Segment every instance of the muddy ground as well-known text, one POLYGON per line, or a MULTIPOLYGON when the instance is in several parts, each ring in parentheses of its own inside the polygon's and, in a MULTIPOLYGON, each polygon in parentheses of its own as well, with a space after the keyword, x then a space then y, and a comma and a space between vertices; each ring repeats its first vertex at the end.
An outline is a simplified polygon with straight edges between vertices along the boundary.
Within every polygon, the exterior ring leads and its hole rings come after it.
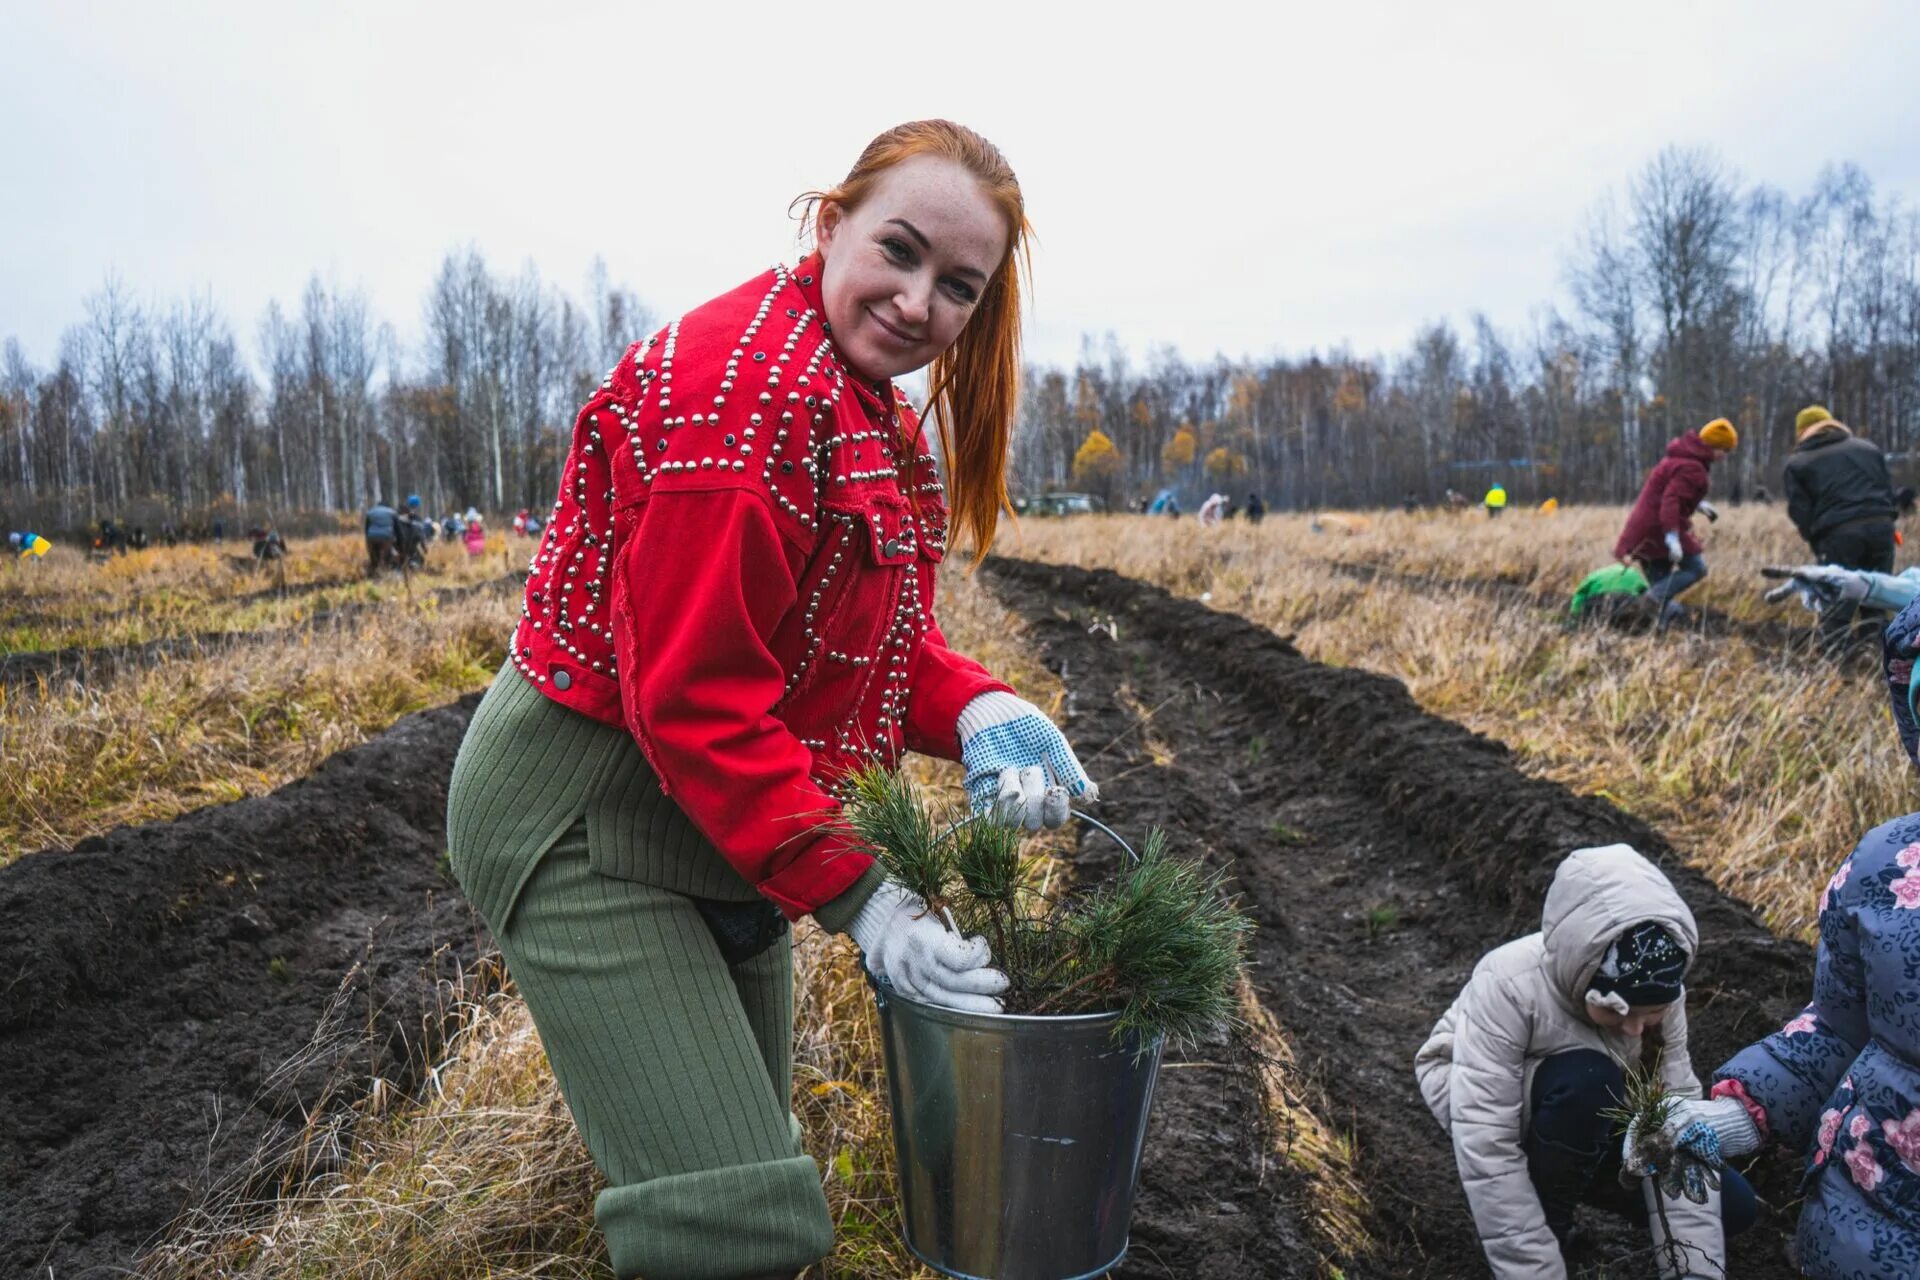
MULTIPOLYGON (((1703 1073, 1795 1012, 1811 987, 1811 952, 1770 935, 1753 914, 1680 865, 1656 833, 1604 803, 1520 774, 1504 747, 1422 711, 1396 680, 1314 664, 1268 630, 1112 574, 996 559, 988 573, 1072 692, 1070 735, 1102 790, 1101 817, 1126 833, 1163 826, 1180 846, 1230 870, 1259 920, 1256 990, 1292 1042, 1318 1115, 1355 1138, 1375 1249, 1368 1257, 1337 1259, 1348 1277, 1466 1277, 1488 1274, 1457 1182, 1451 1146, 1420 1100, 1410 1068, 1415 1051, 1485 950, 1537 928, 1539 906, 1556 861, 1573 847, 1628 841, 1665 865, 1701 923, 1702 957, 1690 982, 1694 1065, 1703 1073)), ((1307 1212, 1296 1177, 1249 1179, 1246 1102, 1200 1072, 1170 1075, 1157 1108, 1126 1277, 1314 1276, 1313 1255, 1295 1249, 1307 1212), (1259 1230, 1259 1222, 1284 1224, 1291 1236, 1259 1230), (1191 1141, 1201 1119, 1214 1144, 1191 1141)), ((1792 1222, 1793 1158, 1768 1155, 1752 1173, 1773 1208, 1760 1229, 1735 1243, 1731 1274, 1762 1279, 1795 1275, 1782 1253, 1792 1222)), ((1638 1275, 1631 1264, 1604 1270, 1640 1244, 1634 1233, 1595 1214, 1596 1247, 1580 1259, 1588 1274, 1638 1275)), ((1081 844, 1090 871, 1113 865, 1112 846, 1095 834, 1081 844)))
POLYGON ((446 780, 477 696, 406 718, 376 740, 330 758, 313 775, 270 794, 28 856, 0 870, 0 1275, 68 1280, 121 1274, 141 1245, 211 1184, 243 1174, 259 1154, 283 1148, 308 1119, 361 1092, 377 1074, 409 1088, 436 1033, 445 990, 478 955, 470 908, 441 870, 446 780))

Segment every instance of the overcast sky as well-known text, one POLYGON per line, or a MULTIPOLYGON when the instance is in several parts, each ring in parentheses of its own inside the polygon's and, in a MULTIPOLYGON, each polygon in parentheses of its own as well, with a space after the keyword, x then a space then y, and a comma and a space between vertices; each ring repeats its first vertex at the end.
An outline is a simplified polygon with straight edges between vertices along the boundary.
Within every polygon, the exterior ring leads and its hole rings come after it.
POLYGON ((1039 237, 1029 356, 1070 363, 1082 332, 1113 331, 1137 353, 1166 342, 1195 357, 1323 350, 1398 351, 1421 322, 1483 310, 1508 327, 1562 294, 1563 265, 1589 209, 1668 143, 1711 146, 1741 178, 1804 192, 1825 163, 1854 160, 1881 188, 1920 203, 1920 6, 1898 3, 1553 3, 1071 4, 1067 3, 502 5, 0 2, 0 327, 43 363, 110 270, 146 301, 208 291, 250 349, 267 299, 295 301, 309 273, 365 292, 405 341, 418 336, 423 296, 445 250, 471 243, 506 274, 529 261, 578 298, 596 253, 661 316, 681 311, 796 252, 788 200, 841 177, 870 136, 899 120, 944 114, 1000 144, 1021 177, 1039 237))

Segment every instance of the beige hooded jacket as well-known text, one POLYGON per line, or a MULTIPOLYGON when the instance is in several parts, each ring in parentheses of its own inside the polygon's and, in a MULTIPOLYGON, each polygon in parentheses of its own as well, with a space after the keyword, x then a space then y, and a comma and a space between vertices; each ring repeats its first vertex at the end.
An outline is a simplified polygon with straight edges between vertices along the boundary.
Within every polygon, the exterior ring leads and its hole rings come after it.
MULTIPOLYGON (((1501 1280, 1564 1280, 1567 1268, 1532 1185, 1522 1144, 1534 1074, 1548 1056, 1581 1049, 1603 1051, 1627 1070, 1640 1066, 1642 1040, 1598 1027, 1586 1016, 1584 996, 1610 944, 1629 926, 1654 920, 1680 941, 1691 957, 1697 953, 1698 933, 1692 914, 1663 873, 1626 844, 1574 851, 1559 867, 1545 899, 1541 931, 1506 944, 1483 956, 1463 991, 1416 1055, 1415 1070, 1424 1098, 1453 1141, 1458 1168, 1491 1270, 1501 1280)), ((1663 1080, 1670 1092, 1698 1098, 1701 1087, 1690 1066, 1684 996, 1660 1025, 1664 1035, 1663 1080)))

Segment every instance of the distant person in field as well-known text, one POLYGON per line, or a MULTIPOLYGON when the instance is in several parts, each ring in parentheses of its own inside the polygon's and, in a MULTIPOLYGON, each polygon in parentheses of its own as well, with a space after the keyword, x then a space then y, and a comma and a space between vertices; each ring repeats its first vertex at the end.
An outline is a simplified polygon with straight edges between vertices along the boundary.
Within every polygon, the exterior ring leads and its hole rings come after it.
POLYGON ((1578 585, 1569 604, 1568 625, 1605 621, 1630 612, 1651 585, 1639 568, 1631 564, 1613 563, 1592 572, 1578 585))
POLYGON ((1445 490, 1446 509, 1451 513, 1460 513, 1468 509, 1469 501, 1466 495, 1450 487, 1445 490))
POLYGON ((1496 482, 1488 491, 1483 500, 1483 505, 1489 518, 1498 518, 1504 511, 1508 502, 1508 494, 1501 483, 1496 482))
POLYGON ((1736 449, 1738 437, 1732 423, 1723 417, 1671 441, 1664 457, 1649 473, 1613 551, 1617 560, 1638 563, 1652 585, 1645 598, 1658 609, 1658 624, 1664 628, 1682 614, 1676 598, 1708 575, 1702 545, 1692 531, 1691 519, 1697 510, 1713 518, 1717 515, 1706 501, 1713 464, 1736 449))
POLYGON ((1222 523, 1227 505, 1226 495, 1214 492, 1202 503, 1196 518, 1202 528, 1212 528, 1222 523))
POLYGON ((394 508, 377 498, 375 503, 364 514, 363 527, 370 574, 376 574, 392 562, 398 538, 398 516, 394 508))
POLYGON ((1403 513, 1414 514, 1419 510, 1420 505, 1417 495, 1411 488, 1405 492, 1402 502, 1403 513))
POLYGON ((1257 492, 1249 492, 1245 509, 1246 520, 1253 524, 1261 523, 1266 513, 1267 509, 1265 504, 1257 492))
POLYGON ((42 557, 50 550, 52 545, 49 540, 32 531, 17 531, 8 533, 8 547, 14 554, 16 562, 31 557, 37 558, 42 557))
POLYGON ((592 1158, 607 1178, 595 1210, 616 1277, 786 1280, 832 1251, 834 1220, 791 1108, 794 1000, 791 922, 806 917, 851 937, 892 999, 991 1014, 1007 984, 984 938, 963 936, 845 833, 835 789, 860 767, 891 767, 909 750, 962 762, 973 809, 1030 828, 1063 824, 1071 798, 1098 795, 1058 727, 975 661, 949 648, 934 620, 936 579, 953 533, 984 552, 1006 502, 1007 451, 1016 419, 1025 212, 1018 182, 997 149, 947 121, 921 121, 876 137, 841 183, 803 198, 815 248, 796 264, 762 272, 630 347, 579 414, 544 548, 531 567, 509 658, 473 717, 449 783, 447 836, 453 870, 500 946, 592 1158), (940 460, 896 379, 929 366, 940 460))
MULTIPOLYGON (((1834 419, 1822 405, 1810 405, 1796 415, 1797 442, 1786 463, 1783 478, 1789 517, 1818 560, 1842 568, 1892 574, 1895 562, 1896 521, 1899 509, 1884 452, 1834 419)), ((1830 649, 1843 644, 1855 621, 1857 610, 1843 605, 1821 614, 1820 636, 1830 649)))
MULTIPOLYGON (((1545 897, 1540 930, 1487 953, 1415 1058, 1415 1071, 1425 1102, 1452 1140, 1460 1177, 1494 1280, 1566 1280, 1575 1206, 1589 1204, 1646 1224, 1656 1249, 1672 1244, 1693 1263, 1686 1276, 1725 1276, 1725 1236, 1745 1229, 1757 1218, 1758 1200, 1739 1172, 1724 1170, 1719 1191, 1703 1191, 1705 1204, 1679 1197, 1665 1203, 1667 1227, 1651 1209, 1651 1195, 1663 1194, 1651 1178, 1630 1190, 1622 1181, 1623 1147, 1610 1111, 1622 1105, 1627 1074, 1658 1055, 1660 1081, 1670 1093, 1697 1100, 1702 1089, 1690 1063, 1685 978, 1699 945, 1695 920, 1666 875, 1626 844, 1573 851, 1559 867, 1545 897)), ((1695 1130, 1687 1140, 1705 1149, 1711 1140, 1695 1130)))
POLYGON ((481 519, 476 514, 467 520, 464 538, 464 544, 470 557, 476 557, 484 554, 486 549, 486 537, 481 519))

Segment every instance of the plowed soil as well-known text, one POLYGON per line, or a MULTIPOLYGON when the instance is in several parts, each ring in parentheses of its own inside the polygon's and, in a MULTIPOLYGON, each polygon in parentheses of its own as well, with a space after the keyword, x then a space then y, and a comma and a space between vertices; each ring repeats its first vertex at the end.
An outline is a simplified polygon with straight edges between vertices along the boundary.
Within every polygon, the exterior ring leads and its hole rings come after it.
MULTIPOLYGON (((1375 1247, 1367 1257, 1333 1259, 1349 1278, 1486 1276, 1447 1138, 1423 1105, 1412 1074, 1413 1054, 1486 950, 1537 928, 1540 904, 1557 860, 1576 847, 1627 841, 1663 865, 1698 917, 1703 951, 1689 984, 1694 1063, 1702 1074, 1794 1013, 1811 987, 1811 952, 1772 936, 1751 913, 1681 864, 1657 833, 1608 805, 1521 774, 1503 746, 1423 712, 1396 680, 1315 664, 1268 630, 1110 573, 995 559, 988 573, 1072 693, 1069 734, 1101 788, 1100 817, 1127 834, 1163 826, 1178 847, 1231 870, 1259 923, 1256 990, 1292 1042, 1322 1119, 1353 1134, 1375 1247)), ((1171 1077, 1157 1107, 1126 1277, 1313 1276, 1296 1255, 1263 1256, 1242 1228, 1251 1220, 1299 1222, 1298 1184, 1283 1177, 1245 1190, 1245 1136, 1254 1116, 1217 1115, 1196 1143, 1189 1095, 1206 1092, 1199 1072, 1171 1077), (1242 1258, 1222 1246, 1245 1239, 1242 1258)), ((1750 1172, 1772 1207, 1761 1227, 1734 1242, 1730 1274, 1761 1279, 1794 1275, 1782 1252, 1793 1223, 1794 1156, 1774 1153, 1750 1172)), ((1622 1224, 1594 1214, 1595 1247, 1579 1262, 1588 1274, 1641 1275, 1627 1255, 1645 1244, 1622 1224)), ((1096 834, 1082 840, 1083 857, 1095 873, 1119 856, 1096 834)))
POLYGON ((405 718, 379 739, 330 758, 316 773, 277 792, 29 856, 0 871, 0 1276, 75 1279, 122 1274, 141 1245, 211 1184, 240 1175, 379 1075, 407 1088, 423 1060, 421 1040, 437 1040, 440 983, 455 981, 479 950, 469 907, 440 869, 446 782, 477 697, 405 718))

